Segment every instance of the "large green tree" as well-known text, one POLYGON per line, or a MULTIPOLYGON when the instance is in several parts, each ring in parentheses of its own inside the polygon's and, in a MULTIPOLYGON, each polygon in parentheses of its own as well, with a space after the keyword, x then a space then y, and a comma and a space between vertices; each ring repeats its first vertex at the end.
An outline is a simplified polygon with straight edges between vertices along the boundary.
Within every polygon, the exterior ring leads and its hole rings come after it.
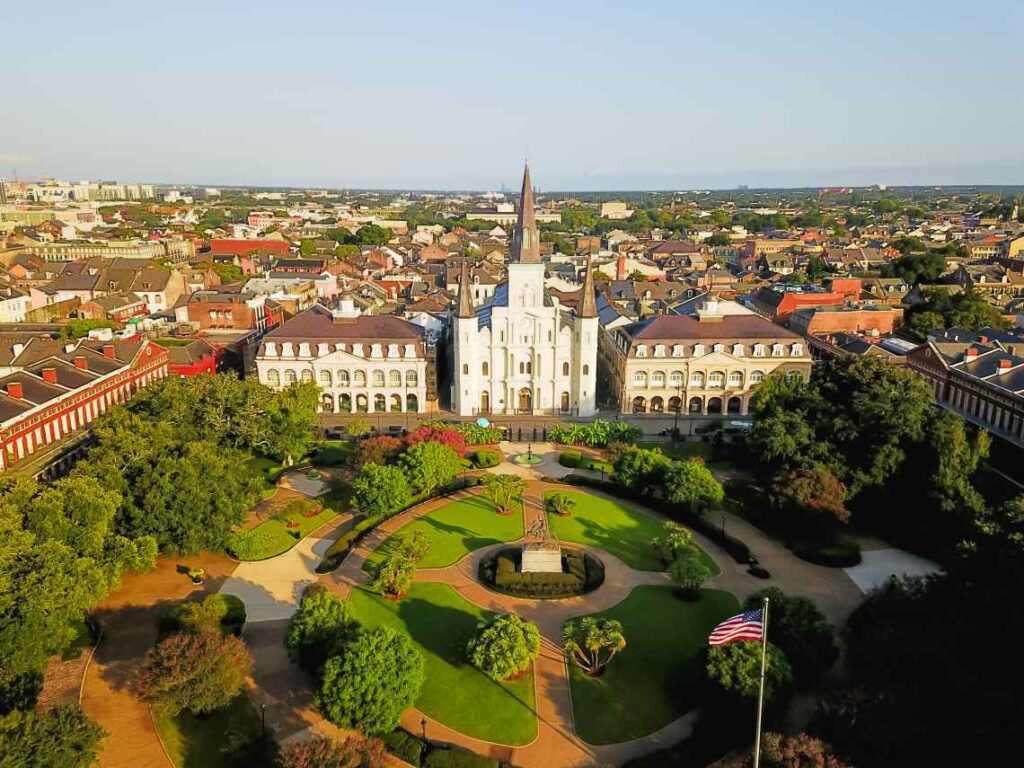
MULTIPOLYGON (((759 693, 762 649, 761 642, 745 641, 736 641, 723 646, 709 648, 706 667, 709 678, 725 691, 746 699, 755 699, 759 693)), ((765 672, 765 699, 770 700, 787 691, 792 679, 792 673, 785 655, 770 642, 767 649, 765 672)))
POLYGON ((674 463, 665 470, 662 482, 662 489, 664 497, 667 501, 685 506, 690 512, 701 513, 719 505, 724 500, 724 490, 721 484, 701 460, 689 460, 674 463))
POLYGON ((782 650, 790 664, 797 682, 806 685, 815 682, 825 670, 829 668, 839 655, 834 638, 834 630, 812 601, 803 597, 789 597, 777 588, 768 588, 748 596, 743 607, 748 610, 761 608, 764 596, 769 598, 769 632, 772 643, 782 650))
POLYGON ((291 618, 285 642, 291 656, 309 673, 317 673, 330 656, 339 652, 347 641, 353 638, 359 626, 353 615, 348 603, 320 584, 312 584, 304 590, 298 610, 291 618))
POLYGON ((224 635, 219 632, 192 633, 186 632, 168 637, 148 653, 139 675, 140 690, 147 701, 175 712, 186 710, 197 715, 207 714, 224 707, 238 695, 252 667, 252 659, 244 643, 234 635, 224 635))
POLYGON ((394 466, 384 466, 372 463, 364 465, 351 483, 353 501, 360 511, 367 515, 385 515, 396 511, 409 504, 411 496, 406 478, 400 467, 394 466))
POLYGON ((400 464, 412 489, 416 492, 429 494, 453 481, 461 468, 461 461, 457 452, 450 447, 439 442, 431 441, 422 441, 412 445, 400 456, 400 464))
POLYGON ((76 706, 61 706, 43 714, 27 712, 14 712, 0 718, 0 765, 4 768, 88 768, 94 764, 105 732, 76 706))
POLYGON ((323 682, 317 697, 318 706, 328 720, 342 727, 358 729, 370 735, 389 733, 397 724, 401 712, 415 701, 423 682, 423 659, 407 635, 382 627, 370 630, 362 630, 346 645, 341 653, 329 659, 323 668, 323 682))

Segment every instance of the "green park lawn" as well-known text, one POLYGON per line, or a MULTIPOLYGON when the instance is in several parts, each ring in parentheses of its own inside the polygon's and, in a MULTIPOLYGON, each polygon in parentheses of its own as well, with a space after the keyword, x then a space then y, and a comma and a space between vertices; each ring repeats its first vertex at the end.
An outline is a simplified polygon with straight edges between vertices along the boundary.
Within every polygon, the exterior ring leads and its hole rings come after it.
POLYGON ((274 495, 276 491, 277 487, 276 483, 280 476, 287 468, 283 466, 276 460, 264 457, 254 457, 249 458, 248 463, 251 469, 260 479, 262 484, 261 489, 261 498, 266 499, 274 495))
POLYGON ((261 727, 259 714, 245 692, 238 695, 226 708, 200 718, 185 712, 174 715, 154 710, 154 719, 161 739, 176 768, 219 768, 225 763, 220 750, 224 746, 226 734, 233 731, 258 737, 261 727))
POLYGON ((469 736, 502 744, 523 745, 532 741, 537 733, 533 673, 528 674, 513 682, 500 684, 492 681, 465 661, 465 647, 481 621, 494 615, 462 599, 450 586, 437 583, 415 583, 402 601, 391 601, 360 588, 352 591, 349 601, 358 620, 368 627, 386 626, 409 635, 425 661, 425 681, 416 703, 417 708, 438 721, 469 736))
POLYGON ((486 546, 519 539, 524 535, 523 515, 518 504, 512 514, 498 516, 492 503, 482 493, 449 503, 409 523, 383 542, 370 556, 363 568, 369 572, 374 571, 395 542, 397 536, 419 531, 426 534, 431 544, 430 550, 418 565, 422 568, 435 568, 448 566, 457 562, 468 553, 486 546))
POLYGON ((578 735, 590 744, 609 744, 642 737, 654 732, 699 705, 704 678, 703 653, 711 630, 725 618, 738 612, 739 603, 732 594, 716 590, 701 590, 699 600, 691 603, 680 599, 671 587, 641 586, 634 589, 626 600, 594 616, 621 621, 627 647, 612 660, 601 678, 587 678, 576 665, 571 665, 570 678, 574 718, 578 735))
POLYGON ((230 553, 240 560, 254 561, 270 558, 288 551, 300 540, 321 526, 338 516, 340 508, 327 497, 322 497, 316 501, 309 501, 310 505, 324 505, 317 514, 307 517, 298 510, 287 512, 287 507, 275 516, 266 520, 248 531, 232 534, 228 547, 230 553))
MULTIPOLYGON (((661 534, 664 520, 638 507, 584 493, 568 491, 548 491, 545 496, 558 492, 565 493, 577 503, 569 516, 565 517, 548 512, 549 527, 559 540, 581 544, 605 551, 617 557, 634 569, 650 571, 663 571, 665 566, 656 550, 650 544, 651 539, 661 534)), ((716 575, 719 570, 713 559, 701 550, 701 554, 716 575)))

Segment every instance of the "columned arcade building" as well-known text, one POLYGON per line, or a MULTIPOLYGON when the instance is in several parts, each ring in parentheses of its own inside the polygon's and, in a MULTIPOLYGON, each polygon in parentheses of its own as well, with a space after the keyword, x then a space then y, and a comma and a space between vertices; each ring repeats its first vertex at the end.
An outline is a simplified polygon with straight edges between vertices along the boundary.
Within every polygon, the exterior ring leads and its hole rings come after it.
POLYGON ((734 302, 708 300, 692 315, 659 315, 608 331, 602 330, 600 346, 602 383, 622 414, 652 414, 675 413, 692 416, 747 415, 752 394, 757 385, 772 373, 780 372, 788 376, 809 380, 812 362, 802 337, 755 314, 734 302))
POLYGON ((316 383, 321 391, 321 411, 327 413, 422 413, 436 408, 435 388, 428 385, 428 349, 421 328, 403 319, 391 316, 360 315, 350 298, 342 298, 336 311, 318 304, 292 318, 263 338, 256 360, 259 381, 276 389, 298 382, 316 383))

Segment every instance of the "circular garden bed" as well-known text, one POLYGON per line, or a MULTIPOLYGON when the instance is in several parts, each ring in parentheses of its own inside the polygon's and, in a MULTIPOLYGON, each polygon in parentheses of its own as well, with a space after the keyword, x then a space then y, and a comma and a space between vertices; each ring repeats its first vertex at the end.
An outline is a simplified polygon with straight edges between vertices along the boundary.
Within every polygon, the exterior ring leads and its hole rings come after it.
POLYGON ((489 589, 512 596, 535 599, 556 599, 572 597, 588 593, 598 588, 604 582, 604 566, 596 557, 577 549, 562 547, 562 573, 546 573, 542 572, 520 573, 522 547, 506 547, 484 557, 479 566, 478 573, 479 580, 489 589))

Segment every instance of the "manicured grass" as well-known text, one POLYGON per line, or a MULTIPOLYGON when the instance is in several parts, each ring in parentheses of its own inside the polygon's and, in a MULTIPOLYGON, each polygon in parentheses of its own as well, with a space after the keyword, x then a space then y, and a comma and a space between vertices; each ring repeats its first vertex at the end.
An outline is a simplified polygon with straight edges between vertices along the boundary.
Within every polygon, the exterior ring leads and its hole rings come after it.
POLYGON ((225 762, 220 750, 225 743, 225 736, 230 730, 257 736, 261 728, 259 714, 244 691, 224 709, 199 719, 187 712, 171 715, 154 710, 154 717, 161 739, 176 768, 221 768, 225 762))
MULTIPOLYGON (((286 507, 276 516, 261 523, 249 531, 233 534, 228 548, 231 553, 240 560, 263 560, 285 552, 310 533, 339 515, 338 509, 332 505, 326 504, 315 516, 307 517, 302 514, 298 505, 292 512, 286 507)), ((309 505, 319 506, 319 503, 310 501, 309 505)))
POLYGON ((690 441, 675 442, 671 441, 647 441, 637 443, 638 447, 647 449, 658 448, 666 455, 677 460, 685 460, 691 458, 698 457, 710 462, 714 447, 709 443, 690 441))
POLYGON ((701 590, 699 600, 690 603, 680 599, 671 587, 642 586, 634 589, 626 600, 594 616, 621 621, 627 646, 609 665, 601 678, 587 678, 576 665, 571 665, 570 678, 575 723, 578 735, 590 744, 608 744, 642 737, 654 732, 699 705, 704 676, 704 652, 710 632, 721 620, 738 612, 739 604, 732 594, 715 590, 701 590))
POLYGON ((375 569, 393 545, 397 535, 420 531, 427 535, 431 543, 430 550, 419 564, 421 568, 445 567, 454 564, 471 551, 495 544, 519 539, 524 535, 523 518, 519 504, 509 515, 497 515, 492 504, 482 493, 469 498, 452 502, 404 526, 380 545, 372 554, 363 567, 368 571, 375 569))
POLYGON ((265 499, 273 496, 276 491, 276 483, 281 474, 287 469, 275 460, 264 457, 253 457, 249 459, 248 463, 253 473, 258 475, 262 482, 261 498, 265 499))
POLYGON ((492 681, 465 661, 465 646, 475 632, 478 623, 493 615, 464 600, 450 586, 437 583, 415 583, 401 601, 391 601, 360 588, 353 591, 349 599, 356 616, 363 624, 371 627, 386 626, 409 635, 425 659, 425 682, 416 703, 417 708, 446 725, 470 736, 502 744, 523 745, 533 740, 537 731, 533 673, 528 674, 513 682, 499 684, 492 681))
MULTIPOLYGON (((552 493, 564 493, 577 503, 569 516, 564 517, 548 512, 549 527, 559 540, 581 544, 605 551, 617 557, 635 570, 660 571, 665 570, 665 566, 656 550, 650 544, 651 539, 661 534, 664 521, 648 512, 636 507, 584 493, 567 491, 550 491, 545 493, 545 498, 552 493)), ((701 550, 702 556, 716 575, 719 570, 713 559, 701 550)))

